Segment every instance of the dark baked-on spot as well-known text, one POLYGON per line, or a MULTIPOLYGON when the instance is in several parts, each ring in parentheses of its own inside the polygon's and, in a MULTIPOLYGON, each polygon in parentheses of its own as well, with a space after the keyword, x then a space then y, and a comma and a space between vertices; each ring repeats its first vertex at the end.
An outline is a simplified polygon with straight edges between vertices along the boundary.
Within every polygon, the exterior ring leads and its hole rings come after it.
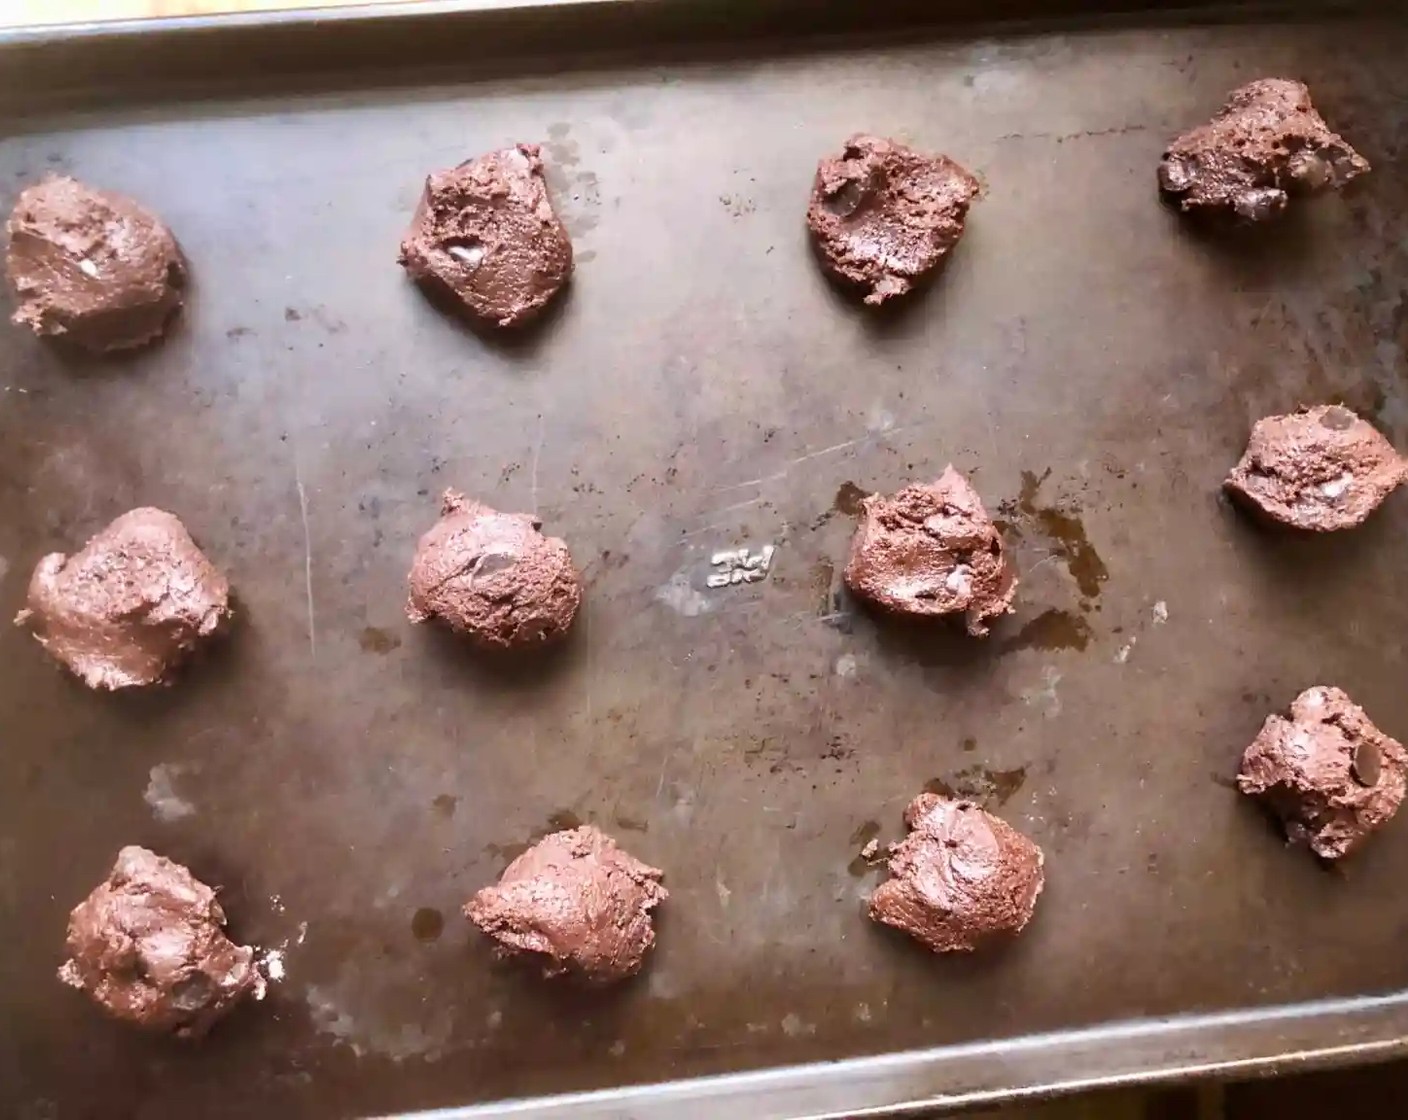
POLYGON ((1261 800, 1283 823, 1288 839, 1305 844, 1325 860, 1337 859, 1359 847, 1370 834, 1392 819, 1404 797, 1408 757, 1400 743, 1381 732, 1346 694, 1338 688, 1319 686, 1305 690, 1293 702, 1289 719, 1277 714, 1271 715, 1244 754, 1237 782, 1240 791, 1261 800))
POLYGON ((664 873, 630 856, 595 826, 586 825, 550 834, 511 862, 496 885, 480 890, 464 907, 465 916, 484 933, 495 939, 504 954, 530 957, 541 964, 546 977, 568 974, 592 983, 613 983, 639 972, 655 938, 651 911, 669 896, 660 881, 664 873))
POLYGON ((563 540, 542 535, 538 519, 525 514, 502 513, 448 489, 443 496, 442 517, 420 540, 409 576, 408 618, 415 624, 435 617, 487 649, 521 649, 558 640, 566 634, 576 615, 582 595, 580 577, 563 540))
POLYGON ((156 508, 138 508, 119 517, 86 544, 75 556, 53 553, 41 559, 30 581, 26 608, 15 618, 16 624, 28 627, 47 652, 92 688, 113 690, 158 683, 202 642, 217 633, 230 617, 228 581, 197 547, 178 517, 156 508))
POLYGON ((1263 419, 1255 425, 1245 453, 1223 485, 1242 504, 1267 520, 1302 530, 1325 532, 1358 526, 1408 477, 1408 465, 1384 436, 1350 410, 1338 405, 1327 405, 1263 419))
POLYGON ((843 576, 849 589, 860 598, 894 614, 920 617, 963 616, 970 635, 985 636, 990 621, 1010 611, 1017 584, 1016 573, 1005 552, 1002 537, 978 496, 964 476, 950 465, 935 483, 908 485, 892 496, 870 495, 861 504, 861 517, 843 576))
POLYGON ((904 816, 911 833, 892 849, 889 867, 892 877, 876 889, 869 901, 870 918, 906 932, 936 952, 971 951, 991 941, 1018 934, 1029 922, 1044 884, 1044 856, 1040 848, 1028 838, 973 803, 924 792, 910 804, 904 816))
POLYGON ((865 303, 876 305, 909 291, 922 277, 936 269, 962 236, 968 208, 980 191, 979 180, 946 155, 927 156, 890 140, 860 134, 848 140, 840 157, 820 161, 806 218, 824 266, 841 279, 865 289, 865 303))
POLYGON ((182 303, 186 272, 180 249, 170 230, 153 214, 125 196, 98 190, 68 177, 54 176, 23 190, 8 221, 7 273, 20 303, 12 320, 42 336, 58 337, 94 352, 118 351, 142 346, 160 337, 182 303))
POLYGON ((573 271, 573 252, 569 236, 549 201, 539 146, 520 143, 514 147, 492 152, 428 177, 416 215, 401 244, 399 261, 417 281, 461 306, 473 319, 493 327, 517 327, 535 318, 562 287, 573 271))
POLYGON ((188 869, 138 846, 123 847, 109 876, 70 915, 67 937, 68 961, 58 970, 61 981, 85 992, 111 1016, 145 1028, 198 1038, 247 996, 262 997, 266 986, 254 962, 254 949, 232 943, 223 931, 226 919, 212 889, 192 876, 188 869))
POLYGON ((1370 170, 1369 164, 1344 139, 1331 131, 1312 104, 1306 85, 1289 79, 1260 79, 1236 89, 1214 119, 1176 138, 1165 152, 1157 174, 1162 193, 1183 211, 1251 222, 1264 221, 1283 213, 1292 197, 1337 189, 1370 170))

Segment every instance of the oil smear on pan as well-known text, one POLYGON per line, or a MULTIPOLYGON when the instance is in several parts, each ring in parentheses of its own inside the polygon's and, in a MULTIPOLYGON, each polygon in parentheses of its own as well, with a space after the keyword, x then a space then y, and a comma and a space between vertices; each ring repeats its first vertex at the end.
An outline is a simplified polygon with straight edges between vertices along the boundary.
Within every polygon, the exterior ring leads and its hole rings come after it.
POLYGON ((961 769, 946 777, 932 779, 924 786, 925 790, 946 797, 972 801, 989 810, 1000 808, 1021 788, 1027 778, 1025 766, 1007 770, 1000 770, 978 765, 961 769))
POLYGON ((1071 612, 1052 608, 1045 611, 1023 625, 1017 633, 1002 642, 1000 652, 1030 649, 1049 650, 1061 650, 1066 649, 1085 650, 1092 635, 1090 624, 1083 618, 1071 612))
POLYGON ((1052 554, 1066 566, 1076 585, 1085 606, 1089 606, 1101 594, 1101 586, 1109 577, 1108 569, 1089 538, 1082 520, 1073 510, 1053 504, 1038 504, 1039 489, 1051 474, 1049 467, 1041 476, 1023 470, 1018 498, 1000 502, 999 509, 1007 520, 999 527, 1018 536, 1032 530, 1047 538, 1051 545, 1052 554))
POLYGON ((192 768, 188 765, 176 763, 160 763, 151 767, 149 774, 149 780, 142 798, 151 810, 155 819, 163 823, 171 823, 188 818, 196 814, 196 806, 178 794, 175 785, 175 779, 192 768))
POLYGON ((1041 684, 1024 690, 1020 694, 1024 703, 1039 709, 1046 718, 1054 718, 1060 715, 1062 706, 1058 691, 1058 687, 1063 676, 1053 665, 1045 665, 1042 670, 1041 684))
POLYGON ((456 1024, 457 1009, 447 993, 426 997, 419 965, 413 958, 402 967, 385 959, 377 971, 348 965, 328 984, 309 984, 304 995, 314 1029, 349 1048, 356 1057, 375 1055, 399 1063, 413 1058, 432 1062, 448 1054, 456 1024), (399 1008, 405 1010, 388 1014, 386 1008, 399 1008))
POLYGON ((712 604, 706 596, 693 586, 688 566, 676 572, 667 582, 655 590, 654 599, 685 617, 696 617, 712 610, 712 604))

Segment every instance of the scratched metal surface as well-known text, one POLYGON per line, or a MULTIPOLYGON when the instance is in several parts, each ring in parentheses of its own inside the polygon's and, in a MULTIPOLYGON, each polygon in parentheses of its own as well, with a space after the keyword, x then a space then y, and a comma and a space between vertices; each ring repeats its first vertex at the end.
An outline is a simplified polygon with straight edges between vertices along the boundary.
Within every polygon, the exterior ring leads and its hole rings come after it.
POLYGON ((1408 736, 1401 573, 1408 500, 1344 539, 1289 545, 1249 530, 1216 494, 1258 416, 1340 397, 1406 445, 1408 32, 1402 24, 1327 23, 1042 34, 632 66, 478 85, 466 82, 31 118, 0 142, 3 201, 48 169, 130 192, 165 214, 189 253, 196 282, 188 312, 168 344, 121 364, 78 365, 9 329, 0 405, 0 614, 19 608, 28 569, 49 549, 71 549, 125 508, 150 502, 178 512, 238 589, 241 622, 232 640, 168 690, 137 698, 86 695, 15 629, 0 632, 0 882, 6 950, 0 957, 0 1112, 24 1117, 331 1116, 605 1086, 1019 1035, 1133 1017, 1387 991, 1407 983, 1408 894, 1408 825, 1398 825, 1336 874, 1283 847, 1225 782, 1266 712, 1317 680, 1345 685, 1387 731, 1408 736), (286 976, 267 1000, 194 1049, 123 1033, 55 981, 67 911, 129 842, 154 846, 221 886, 235 935, 284 952, 286 976), (393 263, 424 172, 508 141, 540 138, 578 251, 579 273, 558 315, 515 346, 487 344, 432 311, 393 263), (584 998, 495 965, 456 911, 530 837, 570 818, 597 821, 669 876, 658 951, 640 982, 584 998), (1018 614, 984 643, 879 628, 835 596, 852 492, 935 475, 953 460, 1009 523, 1023 575, 1018 614), (860 916, 875 875, 853 862, 866 837, 896 838, 905 800, 933 780, 984 790, 1048 852, 1049 883, 1033 927, 1011 951, 970 960, 932 960, 860 916), (571 543, 590 590, 570 648, 529 672, 492 672, 401 616, 407 562, 446 485, 541 517, 571 543), (1210 113, 1235 83, 1271 72, 1305 77, 1324 112, 1376 165, 1360 191, 1316 203, 1270 237, 1223 246, 1193 237, 1156 201, 1152 171, 1165 137, 1210 113), (815 160, 862 127, 952 153, 989 185, 943 280, 890 317, 864 315, 817 275, 801 218, 815 160), (776 545, 767 581, 708 590, 711 551, 776 545))

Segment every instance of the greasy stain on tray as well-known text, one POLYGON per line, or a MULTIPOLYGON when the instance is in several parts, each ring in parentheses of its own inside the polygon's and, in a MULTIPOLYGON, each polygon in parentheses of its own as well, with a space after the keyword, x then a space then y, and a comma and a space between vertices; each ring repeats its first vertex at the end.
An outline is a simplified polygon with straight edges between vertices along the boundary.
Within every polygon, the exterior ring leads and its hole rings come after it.
POLYGON ((859 879, 887 859, 880 847, 868 857, 864 854, 863 849, 879 836, 880 830, 879 822, 872 820, 866 820, 849 836, 849 844, 862 846, 862 852, 855 855, 848 865, 848 874, 859 879))
POLYGON ((879 823, 873 820, 868 820, 863 823, 851 834, 849 842, 854 845, 864 845, 879 836, 880 828, 879 823))
POLYGON ((925 784, 924 791, 945 797, 972 801, 987 809, 1002 807, 1022 787, 1026 778, 1026 767, 1020 767, 1009 770, 1001 770, 975 765, 957 771, 946 778, 936 777, 925 784))
POLYGON ((585 822, 576 812, 569 808, 556 810, 548 819, 549 830, 554 832, 575 829, 581 827, 585 822))
POLYGON ((1082 520, 1075 512, 1052 505, 1039 505, 1037 499, 1039 489, 1051 473, 1049 467, 1041 476, 1029 471, 1022 471, 1019 494, 1016 499, 1003 502, 999 507, 1009 520, 998 523, 1000 528, 1020 535, 1024 524, 1033 526, 1052 542, 1052 553, 1065 564, 1084 599, 1092 600, 1099 596, 1102 584, 1108 579, 1108 569, 1090 541, 1082 520))
POLYGON ((812 529, 819 529, 834 517, 837 513, 850 517, 858 516, 862 509, 862 503, 869 493, 852 482, 847 480, 838 488, 831 507, 815 519, 812 524, 812 529))
POLYGON ((850 480, 842 483, 837 492, 833 504, 833 510, 848 516, 857 516, 861 513, 863 500, 870 495, 850 480))
POLYGON ((414 937, 424 943, 430 943, 438 940, 444 930, 444 916, 437 908, 423 907, 416 910, 412 916, 411 923, 411 930, 414 937))
POLYGON ((534 830, 527 840, 500 844, 486 844, 484 850, 491 856, 511 862, 549 834, 579 828, 586 822, 573 810, 564 808, 556 811, 550 815, 545 826, 534 830))
POLYGON ((834 580, 835 572, 834 563, 830 559, 822 558, 813 566, 811 574, 811 585, 818 601, 818 613, 824 615, 829 613, 832 609, 832 587, 834 580))
POLYGON ((1085 650, 1091 638, 1091 628, 1083 618, 1070 612, 1057 609, 1049 609, 1025 623, 1017 633, 1003 642, 999 651, 1004 653, 1023 649, 1058 650, 1070 649, 1085 650))
POLYGON ((499 860, 503 861, 505 865, 511 863, 529 849, 532 845, 532 841, 524 841, 501 844, 490 843, 485 845, 484 851, 499 860))
POLYGON ((400 647, 402 643, 399 638, 385 630, 371 626, 366 626, 359 635, 359 646, 363 651, 383 655, 387 654, 400 647))

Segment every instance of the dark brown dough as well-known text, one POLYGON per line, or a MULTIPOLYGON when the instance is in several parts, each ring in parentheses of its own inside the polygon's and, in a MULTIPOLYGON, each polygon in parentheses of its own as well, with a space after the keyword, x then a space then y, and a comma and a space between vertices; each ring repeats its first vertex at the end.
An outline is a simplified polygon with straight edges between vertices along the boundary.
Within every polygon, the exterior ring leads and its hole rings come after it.
POLYGON ((215 634, 230 617, 228 582, 198 548, 179 519, 163 510, 141 507, 117 518, 72 557, 57 552, 41 559, 31 579, 26 606, 14 621, 29 628, 47 652, 92 688, 110 690, 154 684, 185 659, 198 644, 215 634))
POLYGON ((520 144, 470 160, 452 169, 430 174, 411 226, 401 244, 399 260, 411 276, 434 293, 458 303, 477 321, 497 327, 518 327, 536 317, 570 277, 573 269, 573 253, 569 235, 550 203, 538 145, 520 144))
POLYGON ((449 489, 444 493, 441 520, 421 537, 409 576, 410 592, 406 615, 415 624, 435 617, 489 649, 520 649, 559 640, 568 632, 580 605, 581 581, 564 541, 540 533, 541 521, 526 514, 501 513, 449 489))
POLYGON ((821 160, 806 217, 824 267, 843 280, 866 289, 865 303, 875 305, 909 291, 919 280, 936 269, 962 236, 969 205, 980 194, 979 180, 946 155, 926 156, 893 141, 860 134, 848 140, 840 157, 821 160))
POLYGON ((1264 221, 1284 213, 1291 197, 1335 190, 1370 170, 1368 162, 1328 127, 1312 104, 1307 87, 1297 80, 1263 78, 1236 89, 1213 120, 1179 136, 1166 149, 1157 175, 1163 195, 1185 212, 1250 222, 1264 221))
POLYGON ((1319 686, 1305 690, 1293 701, 1289 720, 1278 714, 1270 715, 1256 738, 1244 753, 1237 782, 1242 793, 1258 798, 1282 821, 1289 840, 1306 844, 1321 858, 1332 861, 1351 852, 1394 816, 1404 796, 1408 756, 1399 742, 1386 735, 1339 688, 1319 686))
POLYGON ((107 879, 71 912, 67 936, 69 959, 57 973, 63 982, 85 992, 111 1016, 149 1029, 197 1039, 246 997, 263 998, 266 983, 255 965, 253 948, 234 944, 224 935, 225 916, 212 889, 194 878, 186 868, 139 846, 124 847, 107 879))
POLYGON ((908 933, 935 952, 972 951, 991 941, 1018 934, 1029 922, 1044 884, 1044 854, 1031 840, 973 803, 924 793, 911 802, 904 816, 911 833, 892 848, 889 869, 892 876, 870 896, 870 918, 908 933))
POLYGON ((1254 426, 1246 451, 1223 485, 1234 498, 1264 519, 1301 530, 1325 532, 1355 527, 1363 522, 1408 476, 1408 464, 1379 432, 1344 406, 1328 405, 1263 419, 1254 426))
POLYGON ((68 177, 50 177, 22 192, 8 221, 7 274, 20 302, 12 320, 42 336, 60 337, 93 352, 119 351, 141 346, 159 338, 182 303, 187 270, 174 235, 158 218, 129 198, 95 189, 68 177))
POLYGON ((908 485, 892 496, 872 495, 863 500, 860 523, 854 536, 843 578, 850 590, 860 598, 893 613, 910 617, 963 616, 971 636, 987 635, 989 621, 1010 612, 1018 581, 1013 567, 1006 556, 1002 538, 974 489, 951 464, 935 483, 908 485))
POLYGON ((545 977, 569 974, 592 983, 611 983, 638 973, 655 939, 651 911, 669 896, 660 881, 664 873, 633 858, 595 827, 585 826, 549 835, 513 861, 496 885, 480 890, 464 907, 465 916, 510 955, 528 955, 542 964, 545 977))

